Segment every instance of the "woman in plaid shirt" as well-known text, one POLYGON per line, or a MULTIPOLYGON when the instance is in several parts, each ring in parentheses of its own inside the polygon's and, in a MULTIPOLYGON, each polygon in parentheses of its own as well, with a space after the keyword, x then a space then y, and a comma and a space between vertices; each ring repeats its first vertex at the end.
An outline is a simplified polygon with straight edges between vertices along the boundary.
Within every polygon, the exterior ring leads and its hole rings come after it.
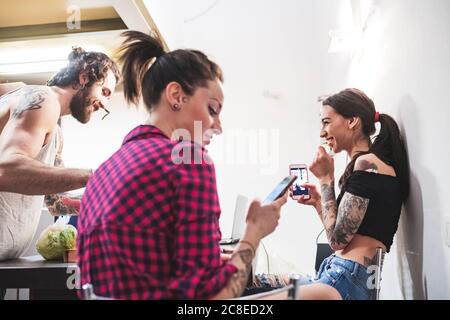
POLYGON ((81 283, 92 283, 96 294, 117 299, 199 299, 239 297, 242 293, 249 278, 252 260, 261 239, 275 230, 278 223, 281 207, 286 201, 286 196, 264 207, 254 200, 249 209, 245 234, 231 257, 226 259, 221 258, 219 221, 220 211, 214 165, 204 148, 215 134, 221 134, 220 115, 224 99, 221 84, 223 79, 221 69, 201 52, 194 50, 177 50, 166 53, 158 39, 136 31, 128 31, 121 50, 121 60, 123 64, 124 94, 127 101, 138 105, 141 95, 151 118, 151 124, 138 126, 127 135, 120 149, 101 165, 89 181, 82 202, 78 228, 79 265, 81 272, 81 283), (201 129, 202 137, 193 134, 201 129))

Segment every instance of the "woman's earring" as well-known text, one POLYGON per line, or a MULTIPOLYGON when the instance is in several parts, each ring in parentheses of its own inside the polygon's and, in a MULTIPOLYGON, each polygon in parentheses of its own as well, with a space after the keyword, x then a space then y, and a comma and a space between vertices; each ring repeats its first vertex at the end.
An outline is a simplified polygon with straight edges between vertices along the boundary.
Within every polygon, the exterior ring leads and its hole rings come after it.
POLYGON ((179 111, 181 108, 182 107, 178 104, 174 104, 172 107, 173 110, 175 111, 179 111))

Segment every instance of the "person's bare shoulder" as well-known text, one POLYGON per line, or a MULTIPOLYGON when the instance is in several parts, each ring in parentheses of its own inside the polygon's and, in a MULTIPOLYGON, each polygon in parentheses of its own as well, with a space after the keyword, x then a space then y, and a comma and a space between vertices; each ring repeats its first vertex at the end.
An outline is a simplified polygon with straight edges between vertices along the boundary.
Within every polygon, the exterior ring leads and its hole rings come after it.
POLYGON ((384 162, 380 159, 374 154, 370 153, 371 154, 366 154, 359 157, 355 162, 354 171, 364 171, 382 174, 395 176, 395 170, 389 165, 384 162))
POLYGON ((1 96, 8 93, 18 89, 25 86, 26 84, 22 82, 14 82, 10 83, 1 83, 0 86, 0 96, 1 96))
POLYGON ((60 113, 60 105, 58 100, 52 90, 48 86, 38 85, 27 85, 12 93, 10 97, 2 97, 10 100, 10 118, 18 121, 22 120, 30 119, 34 121, 38 119, 45 122, 56 123, 60 113))

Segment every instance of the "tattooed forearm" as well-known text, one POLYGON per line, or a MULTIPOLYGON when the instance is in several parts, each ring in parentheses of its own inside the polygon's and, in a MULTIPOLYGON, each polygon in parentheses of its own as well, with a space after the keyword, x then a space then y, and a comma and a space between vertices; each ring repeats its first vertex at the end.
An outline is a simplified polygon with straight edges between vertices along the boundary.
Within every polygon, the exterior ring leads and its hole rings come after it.
POLYGON ((42 108, 42 103, 43 103, 48 92, 44 89, 39 87, 26 87, 20 91, 21 96, 16 107, 12 111, 12 118, 20 118, 24 112, 29 110, 33 110, 42 108))
POLYGON ((355 165, 355 166, 354 170, 358 170, 371 172, 378 173, 378 168, 376 164, 366 160, 359 160, 355 165))
POLYGON ((233 297, 237 297, 242 294, 248 281, 249 276, 251 271, 251 265, 253 257, 252 249, 244 249, 236 252, 232 255, 238 255, 241 261, 243 262, 244 266, 237 271, 230 280, 229 285, 232 291, 233 297))
POLYGON ((321 201, 322 207, 321 218, 325 228, 327 234, 328 240, 332 236, 336 220, 337 209, 337 205, 335 196, 334 185, 334 180, 329 184, 321 184, 321 201))
POLYGON ((81 200, 74 198, 73 199, 62 195, 58 195, 45 195, 45 203, 49 211, 53 215, 77 215, 79 212, 81 200))
POLYGON ((325 203, 332 200, 336 201, 335 195, 334 184, 334 180, 332 180, 330 184, 322 184, 321 187, 321 195, 322 203, 325 203))

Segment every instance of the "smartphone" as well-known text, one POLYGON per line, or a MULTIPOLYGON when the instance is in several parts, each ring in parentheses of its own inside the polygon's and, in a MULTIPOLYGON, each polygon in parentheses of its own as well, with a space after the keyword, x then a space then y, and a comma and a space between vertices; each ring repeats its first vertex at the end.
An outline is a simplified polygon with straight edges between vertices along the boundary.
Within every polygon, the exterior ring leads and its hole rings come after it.
POLYGON ((262 204, 267 204, 272 202, 283 196, 288 189, 294 182, 297 178, 294 176, 286 176, 273 190, 264 200, 262 204))
POLYGON ((289 166, 289 171, 291 176, 295 176, 297 178, 296 179, 293 184, 292 195, 293 193, 293 199, 299 199, 303 194, 305 199, 310 199, 309 190, 306 188, 301 187, 302 184, 307 183, 309 182, 308 175, 308 170, 306 165, 304 164, 292 164, 290 165, 289 166))

